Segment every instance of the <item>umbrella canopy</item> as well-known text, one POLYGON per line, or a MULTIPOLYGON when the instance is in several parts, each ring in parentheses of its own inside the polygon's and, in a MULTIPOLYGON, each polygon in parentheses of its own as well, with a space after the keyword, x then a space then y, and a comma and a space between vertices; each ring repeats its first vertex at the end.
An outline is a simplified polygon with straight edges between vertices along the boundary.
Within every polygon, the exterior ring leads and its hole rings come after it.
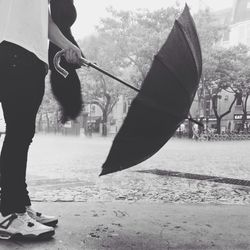
POLYGON ((176 21, 166 41, 154 59, 150 69, 143 83, 139 93, 133 101, 123 124, 114 140, 108 156, 102 168, 101 176, 128 168, 140 163, 155 154, 172 136, 178 127, 187 117, 197 89, 200 80, 202 69, 202 58, 200 44, 194 22, 190 13, 187 4, 184 10, 180 16, 176 21))

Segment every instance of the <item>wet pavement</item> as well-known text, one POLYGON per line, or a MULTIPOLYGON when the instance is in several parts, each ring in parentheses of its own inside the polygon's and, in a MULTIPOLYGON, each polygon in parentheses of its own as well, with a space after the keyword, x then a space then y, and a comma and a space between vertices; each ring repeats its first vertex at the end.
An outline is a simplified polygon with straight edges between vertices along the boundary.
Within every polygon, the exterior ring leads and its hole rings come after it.
POLYGON ((121 172, 102 177, 98 177, 103 163, 111 145, 113 139, 97 137, 92 138, 37 135, 30 150, 28 173, 28 182, 32 201, 75 201, 79 202, 96 201, 148 201, 161 202, 215 204, 250 204, 250 187, 218 183, 189 179, 139 172, 139 170, 165 170, 232 178, 239 178, 245 180, 250 180, 250 156, 248 152, 250 147, 250 141, 222 142, 198 142, 185 140, 173 139, 151 159, 137 166, 121 172))
POLYGON ((99 249, 124 250, 132 249, 159 250, 202 250, 250 250, 250 219, 249 215, 250 201, 250 187, 237 185, 218 183, 209 181, 181 178, 156 173, 164 173, 168 171, 174 171, 185 173, 250 180, 250 156, 248 152, 250 141, 230 142, 198 142, 174 139, 169 142, 162 150, 149 160, 133 168, 117 173, 102 177, 98 177, 103 163, 111 145, 113 138, 92 138, 37 135, 31 147, 28 168, 28 176, 27 180, 33 205, 38 211, 59 217, 59 223, 54 237, 47 241, 0 241, 0 249, 31 250, 95 250, 99 249))
POLYGON ((233 205, 221 205, 173 204, 165 203, 158 204, 154 202, 128 202, 124 201, 114 202, 90 202, 85 203, 67 202, 41 202, 33 204, 35 208, 48 214, 59 215, 59 223, 55 230, 56 234, 52 239, 44 241, 0 241, 0 250, 7 250, 12 249, 19 250, 131 250, 250 250, 250 219, 249 210, 250 206, 233 205))

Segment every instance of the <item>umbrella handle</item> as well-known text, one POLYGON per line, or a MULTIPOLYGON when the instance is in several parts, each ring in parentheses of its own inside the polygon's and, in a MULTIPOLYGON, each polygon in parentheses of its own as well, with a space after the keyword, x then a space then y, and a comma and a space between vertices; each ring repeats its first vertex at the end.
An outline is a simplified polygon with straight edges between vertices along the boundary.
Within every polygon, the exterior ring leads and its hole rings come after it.
MULTIPOLYGON (((91 67, 108 76, 112 78, 130 88, 136 91, 136 92, 140 92, 140 90, 139 89, 124 81, 106 71, 97 66, 95 63, 93 63, 82 57, 80 59, 80 65, 82 66, 86 66, 91 67)), ((66 53, 64 52, 66 51, 62 50, 58 52, 57 52, 55 56, 54 55, 53 63, 55 68, 62 76, 66 78, 67 77, 69 73, 63 68, 60 66, 61 56, 62 56, 66 53)))
POLYGON ((61 56, 65 55, 65 51, 64 50, 60 50, 62 51, 57 52, 53 59, 54 68, 55 68, 58 73, 59 73, 65 78, 67 77, 69 73, 64 68, 60 66, 61 58, 61 56))
MULTIPOLYGON (((65 78, 67 77, 69 73, 68 73, 67 69, 66 71, 63 67, 62 68, 60 64, 61 60, 61 57, 65 55, 65 50, 60 50, 62 51, 57 52, 53 59, 53 62, 54 66, 58 73, 59 73, 65 78)), ((81 57, 80 60, 80 65, 83 66, 90 66, 90 62, 85 59, 86 58, 81 57)))

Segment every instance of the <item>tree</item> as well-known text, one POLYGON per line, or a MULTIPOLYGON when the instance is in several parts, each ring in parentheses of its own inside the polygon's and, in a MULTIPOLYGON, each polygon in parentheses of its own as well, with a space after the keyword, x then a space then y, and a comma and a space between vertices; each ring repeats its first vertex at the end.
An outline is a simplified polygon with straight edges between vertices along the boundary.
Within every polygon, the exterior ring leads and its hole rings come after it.
POLYGON ((101 36, 106 38, 111 41, 113 41, 112 44, 116 49, 117 55, 117 62, 120 67, 124 68, 131 69, 129 81, 133 82, 138 88, 146 75, 152 62, 154 56, 160 48, 167 37, 173 25, 175 19, 180 12, 178 9, 172 7, 165 9, 161 9, 151 12, 147 10, 138 10, 133 12, 129 11, 117 11, 111 8, 109 10, 111 17, 103 19, 101 24, 98 28, 98 31, 101 36))
POLYGON ((196 15, 195 13, 194 18, 196 25, 200 41, 204 58, 206 61, 206 54, 210 55, 211 51, 211 49, 218 46, 218 45, 222 40, 224 36, 229 30, 229 24, 227 23, 220 23, 217 17, 214 13, 212 13, 210 9, 200 10, 196 15))
POLYGON ((222 48, 219 46, 224 36, 229 30, 229 24, 225 23, 220 23, 215 15, 208 9, 198 12, 194 17, 200 39, 203 57, 203 70, 198 95, 199 104, 205 112, 202 112, 206 115, 206 101, 211 100, 213 111, 217 121, 217 134, 221 132, 221 119, 230 113, 234 104, 239 97, 239 92, 234 86, 236 79, 237 71, 239 68, 237 64, 239 62, 235 58, 235 51, 222 48), (223 113, 219 115, 218 105, 223 91, 227 91, 235 95, 227 110, 223 113))
POLYGON ((45 91, 43 100, 38 112, 37 117, 37 127, 38 131, 42 131, 42 123, 45 118, 46 122, 46 131, 49 132, 53 131, 57 133, 60 129, 60 116, 59 112, 58 105, 52 93, 51 88, 49 81, 49 76, 47 76, 45 82, 45 91))
MULTIPOLYGON (((92 61, 97 62, 100 67, 129 82, 133 82, 136 87, 139 87, 147 72, 152 62, 154 54, 158 51, 163 42, 166 38, 173 24, 175 17, 179 14, 179 10, 174 8, 163 9, 152 12, 145 10, 139 10, 134 12, 126 11, 117 11, 111 8, 109 10, 111 16, 102 20, 101 24, 97 29, 97 35, 81 42, 81 46, 87 58, 92 61)), ((127 88, 94 70, 90 70, 87 76, 83 72, 81 79, 85 82, 84 91, 87 99, 100 107, 103 113, 103 130, 105 135, 107 118, 118 99, 118 96, 122 94, 130 98, 135 96, 136 92, 127 88)))
POLYGON ((247 106, 250 93, 250 63, 249 48, 243 45, 240 45, 235 48, 237 54, 236 54, 238 62, 237 73, 237 78, 236 78, 234 83, 234 87, 238 92, 239 93, 238 97, 242 106, 242 110, 243 114, 242 119, 242 129, 244 129, 247 119, 247 106))
MULTIPOLYGON (((217 120, 217 133, 220 134, 221 130, 221 122, 222 118, 229 114, 237 100, 243 98, 243 91, 246 95, 244 109, 246 113, 246 108, 249 92, 249 79, 247 76, 247 72, 249 68, 246 63, 249 62, 248 49, 244 46, 241 45, 227 49, 221 48, 213 51, 212 55, 214 59, 214 64, 216 68, 213 73, 209 76, 205 86, 209 94, 212 101, 212 106, 215 116, 217 120), (222 91, 228 92, 234 95, 234 97, 232 101, 229 105, 227 110, 223 113, 219 115, 218 106, 218 101, 220 100, 222 91)), ((244 116, 246 117, 246 114, 244 116)))
MULTIPOLYGON (((86 68, 80 69, 80 78, 84 85, 83 88, 83 93, 86 104, 94 104, 98 106, 102 111, 102 135, 105 136, 107 135, 107 127, 108 117, 117 102, 119 97, 122 93, 122 88, 119 83, 114 82, 112 79, 93 69, 86 70, 86 68)), ((112 46, 112 42, 106 38, 99 36, 93 36, 80 43, 85 52, 86 56, 89 60, 93 62, 97 62, 100 67, 106 70, 115 75, 119 75, 120 70, 116 62, 116 55, 115 47, 112 46)))

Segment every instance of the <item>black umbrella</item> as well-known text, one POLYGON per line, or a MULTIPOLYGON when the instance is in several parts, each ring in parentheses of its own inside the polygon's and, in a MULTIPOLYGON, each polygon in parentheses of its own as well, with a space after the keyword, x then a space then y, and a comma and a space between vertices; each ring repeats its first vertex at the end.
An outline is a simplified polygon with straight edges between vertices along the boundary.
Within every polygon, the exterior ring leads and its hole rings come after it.
MULTIPOLYGON (((82 63, 96 69, 135 90, 140 92, 133 101, 122 126, 115 138, 108 156, 102 167, 101 176, 128 168, 140 163, 147 159, 156 153, 172 136, 181 123, 187 118, 200 80, 202 68, 202 59, 200 45, 194 22, 190 14, 187 4, 183 12, 175 23, 166 41, 156 56, 146 77, 142 84, 141 90, 139 90, 109 73, 83 58, 82 63)), ((67 77, 67 72, 59 66, 61 51, 54 57, 54 63, 59 71, 67 77)))
POLYGON ((172 136, 180 124, 187 118, 200 80, 202 69, 202 59, 200 45, 194 22, 190 14, 187 4, 183 12, 175 23, 172 30, 163 46, 155 57, 151 67, 142 85, 140 92, 133 101, 123 124, 113 142, 111 149, 107 158, 103 165, 101 175, 107 174, 128 168, 140 163, 155 154, 172 136))

